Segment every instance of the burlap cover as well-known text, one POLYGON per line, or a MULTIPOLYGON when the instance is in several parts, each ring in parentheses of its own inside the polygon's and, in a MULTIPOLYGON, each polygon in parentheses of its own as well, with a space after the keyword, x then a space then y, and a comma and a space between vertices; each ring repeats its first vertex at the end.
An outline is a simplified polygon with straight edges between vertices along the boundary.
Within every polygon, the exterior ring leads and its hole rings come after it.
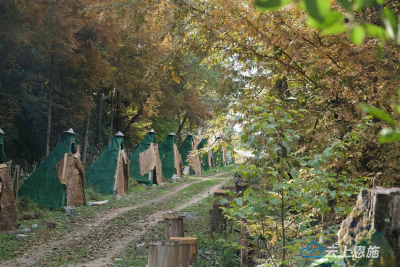
POLYGON ((73 206, 78 207, 84 204, 85 202, 83 187, 85 184, 85 177, 83 168, 81 164, 79 149, 75 154, 69 153, 64 154, 64 158, 57 163, 56 168, 60 182, 66 187, 67 201, 66 206, 73 206))
POLYGON ((17 208, 9 176, 9 168, 8 164, 0 164, 0 231, 9 231, 15 229, 17 226, 17 208))

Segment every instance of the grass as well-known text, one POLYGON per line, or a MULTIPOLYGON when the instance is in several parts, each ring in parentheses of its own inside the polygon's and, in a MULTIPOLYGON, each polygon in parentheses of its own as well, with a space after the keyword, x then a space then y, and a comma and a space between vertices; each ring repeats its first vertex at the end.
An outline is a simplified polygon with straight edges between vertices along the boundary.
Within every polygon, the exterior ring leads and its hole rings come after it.
MULTIPOLYGON (((71 216, 67 216, 62 209, 55 209, 41 208, 31 201, 21 198, 18 200, 20 226, 18 232, 24 228, 31 228, 31 231, 22 234, 28 235, 27 240, 17 240, 14 235, 0 234, 0 261, 9 260, 21 256, 30 248, 35 247, 53 240, 60 240, 64 239, 71 233, 78 231, 98 214, 107 210, 140 204, 169 192, 175 188, 188 183, 205 178, 195 177, 183 177, 179 182, 175 183, 166 182, 164 186, 154 186, 156 187, 137 185, 131 184, 127 196, 119 200, 115 200, 115 196, 111 195, 107 196, 102 196, 92 189, 85 189, 85 191, 88 201, 109 200, 106 206, 82 206, 76 208, 77 214, 71 216), (32 220, 22 220, 23 215, 29 214, 41 211, 43 215, 32 220), (50 230, 42 224, 45 222, 55 222, 57 225, 56 229, 50 230), (36 229, 31 227, 35 224, 39 225, 36 229)), ((79 245, 73 248, 67 248, 62 251, 55 251, 49 257, 45 257, 46 261, 44 266, 48 264, 72 263, 81 261, 82 254, 91 257, 89 259, 98 257, 108 249, 104 246, 100 246, 93 255, 79 245)), ((176 194, 170 204, 156 205, 160 208, 167 209, 181 203, 194 194, 198 194, 208 187, 221 181, 222 178, 206 180, 191 186, 176 194)), ((125 221, 134 221, 144 214, 154 211, 151 207, 147 207, 128 212, 119 218, 115 218, 110 224, 115 226, 107 229, 107 234, 103 236, 109 235, 109 231, 114 234, 119 231, 118 227, 125 224, 125 221)), ((232 167, 220 168, 219 172, 230 171, 232 167)), ((203 177, 216 174, 214 171, 203 173, 203 177)), ((101 240, 102 234, 96 233, 101 240)), ((91 246, 88 239, 85 243, 91 246)), ((226 174, 220 177, 227 177, 226 174)))
POLYGON ((82 260, 87 261, 99 258, 105 255, 110 248, 105 240, 120 240, 127 236, 125 234, 135 227, 136 221, 155 211, 171 209, 188 200, 191 196, 204 191, 211 186, 221 182, 224 178, 213 178, 215 179, 205 180, 199 183, 191 185, 187 188, 172 197, 174 198, 167 203, 159 204, 129 211, 118 217, 112 220, 107 225, 102 225, 97 228, 95 233, 91 233, 87 236, 85 236, 74 242, 62 251, 51 254, 44 258, 45 261, 60 264, 70 264, 82 260))
MULTIPOLYGON (((209 211, 212 206, 214 196, 210 195, 202 201, 183 210, 176 214, 190 214, 190 217, 184 219, 184 226, 185 236, 198 237, 198 248, 199 252, 198 256, 197 267, 235 267, 239 266, 238 261, 238 257, 236 253, 236 248, 230 247, 224 247, 222 242, 215 242, 220 239, 229 240, 232 242, 238 242, 239 238, 239 234, 235 231, 236 227, 232 224, 228 224, 227 231, 223 233, 218 233, 210 231, 210 218, 209 211)), ((137 244, 142 243, 148 244, 151 239, 165 239, 165 227, 163 223, 160 223, 156 229, 152 231, 140 241, 130 243, 127 250, 122 254, 117 262, 117 266, 125 267, 132 266, 145 266, 148 262, 148 256, 147 251, 142 255, 136 255, 136 248, 137 244)), ((226 185, 234 184, 233 178, 226 183, 226 185)), ((191 193, 195 194, 196 193, 195 189, 191 189, 191 193)))

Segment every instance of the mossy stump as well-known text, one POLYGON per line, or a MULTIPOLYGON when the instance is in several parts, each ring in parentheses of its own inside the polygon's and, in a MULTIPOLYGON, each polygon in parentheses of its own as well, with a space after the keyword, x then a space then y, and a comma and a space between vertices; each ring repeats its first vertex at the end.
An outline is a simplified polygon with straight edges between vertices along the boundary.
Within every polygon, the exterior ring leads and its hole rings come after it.
POLYGON ((375 267, 391 267, 400 266, 400 250, 399 246, 400 238, 400 188, 394 188, 388 189, 379 187, 371 190, 362 189, 358 197, 357 204, 348 218, 342 222, 338 235, 339 243, 342 256, 346 245, 348 250, 354 251, 356 247, 365 247, 365 251, 361 258, 349 257, 344 259, 348 267, 364 266, 375 267), (378 248, 378 252, 374 257, 370 250, 378 248))

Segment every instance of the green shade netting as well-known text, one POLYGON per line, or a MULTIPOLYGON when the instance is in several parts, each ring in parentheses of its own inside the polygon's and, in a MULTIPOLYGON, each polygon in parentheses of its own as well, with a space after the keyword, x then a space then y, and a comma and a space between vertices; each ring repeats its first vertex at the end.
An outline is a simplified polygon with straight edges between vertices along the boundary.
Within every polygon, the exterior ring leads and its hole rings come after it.
POLYGON ((130 158, 129 173, 132 178, 141 183, 149 184, 152 185, 153 183, 153 172, 155 171, 151 171, 151 180, 149 180, 149 176, 150 175, 146 174, 142 176, 140 175, 139 154, 145 151, 150 147, 151 143, 155 143, 155 133, 151 132, 148 132, 145 136, 144 138, 133 153, 130 158))
POLYGON ((65 153, 71 152, 75 155, 76 151, 75 138, 73 134, 65 133, 62 139, 35 171, 26 181, 21 187, 18 192, 18 196, 26 196, 30 198, 39 205, 52 208, 59 208, 66 205, 66 190, 65 186, 61 184, 56 170, 56 166, 59 161, 63 159, 65 153))
POLYGON ((225 164, 223 160, 223 152, 221 148, 219 150, 215 151, 213 151, 212 156, 213 154, 214 167, 225 167, 225 164))
POLYGON ((101 154, 94 163, 90 166, 86 172, 86 183, 88 187, 92 187, 97 190, 102 194, 110 194, 114 193, 115 181, 115 177, 117 166, 119 154, 119 150, 124 148, 124 144, 123 137, 115 136, 111 141, 108 146, 101 154))
POLYGON ((189 166, 189 162, 187 159, 187 157, 190 152, 193 148, 193 136, 189 135, 184 139, 178 150, 181 155, 182 165, 183 167, 188 166, 189 166))
POLYGON ((233 164, 233 149, 229 147, 225 148, 227 149, 226 156, 227 154, 227 164, 233 164))
POLYGON ((168 135, 167 137, 161 145, 159 149, 159 153, 162 166, 162 173, 163 177, 167 179, 171 179, 176 172, 175 166, 175 162, 174 149, 175 139, 176 139, 174 135, 168 135))
POLYGON ((5 157, 4 147, 3 134, 0 134, 0 164, 7 162, 6 155, 5 157))
MULTIPOLYGON (((200 159, 202 168, 202 172, 207 171, 211 169, 209 165, 208 157, 208 153, 202 155, 200 159)), ((197 149, 199 150, 203 148, 207 145, 208 141, 208 139, 202 139, 200 143, 198 144, 197 149)))

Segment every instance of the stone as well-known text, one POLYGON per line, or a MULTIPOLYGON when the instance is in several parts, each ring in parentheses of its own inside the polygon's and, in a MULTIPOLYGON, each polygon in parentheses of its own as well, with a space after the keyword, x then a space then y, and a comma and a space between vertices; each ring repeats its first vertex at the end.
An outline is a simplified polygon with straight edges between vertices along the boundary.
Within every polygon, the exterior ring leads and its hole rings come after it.
POLYGON ((145 243, 141 243, 137 245, 136 250, 136 255, 140 255, 144 254, 144 253, 146 249, 146 247, 145 243))
POLYGON ((38 226, 37 224, 34 224, 30 227, 35 228, 39 227, 38 226))
POLYGON ((26 232, 28 232, 32 230, 29 228, 25 228, 21 231, 26 232))
POLYGON ((121 195, 117 194, 115 197, 116 200, 120 200, 121 199, 121 195))
POLYGON ((19 234, 17 234, 16 237, 18 240, 22 240, 27 239, 27 235, 19 234))
POLYGON ((31 214, 26 214, 23 216, 23 220, 31 220, 36 218, 35 214, 33 213, 31 214))
POLYGON ((76 213, 76 210, 74 206, 65 206, 64 209, 65 213, 68 215, 76 213))

